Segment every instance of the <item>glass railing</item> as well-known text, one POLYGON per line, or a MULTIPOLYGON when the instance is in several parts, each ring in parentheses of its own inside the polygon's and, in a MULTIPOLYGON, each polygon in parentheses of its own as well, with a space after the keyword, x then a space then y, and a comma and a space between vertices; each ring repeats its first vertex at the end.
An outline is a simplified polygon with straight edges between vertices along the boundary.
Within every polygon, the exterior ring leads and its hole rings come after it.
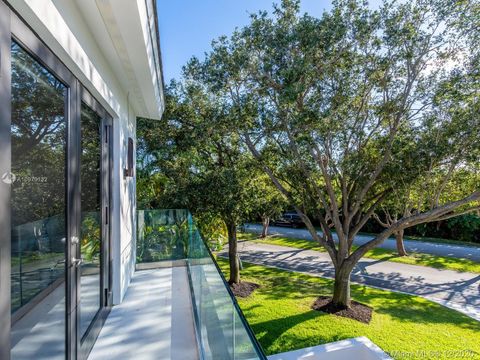
MULTIPOLYGON (((65 247, 66 231, 65 216, 58 215, 18 225, 12 227, 11 238, 11 310, 13 314, 25 305, 33 301, 38 296, 46 295, 65 281, 65 247)), ((83 270, 88 273, 99 267, 100 259, 100 229, 101 225, 100 212, 82 212, 81 235, 81 252, 84 259, 83 270)))
POLYGON ((188 219, 188 211, 184 210, 139 210, 137 216, 137 237, 136 258, 137 264, 153 263, 165 261, 178 260, 186 259, 188 252, 188 234, 189 230, 188 219))
POLYGON ((65 221, 63 216, 54 216, 32 222, 14 226, 11 233, 12 240, 11 253, 11 298, 12 304, 11 309, 13 313, 55 283, 64 281, 65 261, 65 221))
POLYGON ((259 344, 254 336, 209 249, 200 234, 190 213, 185 210, 140 210, 138 214, 137 263, 158 263, 176 260, 184 260, 187 267, 192 300, 192 304, 195 321, 197 340, 201 359, 243 360, 266 359, 259 344))

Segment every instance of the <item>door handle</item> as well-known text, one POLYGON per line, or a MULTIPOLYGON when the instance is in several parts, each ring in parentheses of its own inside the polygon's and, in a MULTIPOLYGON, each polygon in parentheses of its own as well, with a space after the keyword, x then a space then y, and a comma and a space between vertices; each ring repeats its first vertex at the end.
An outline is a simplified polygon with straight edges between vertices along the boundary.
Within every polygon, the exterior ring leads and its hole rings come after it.
POLYGON ((83 262, 83 258, 78 259, 74 257, 72 257, 71 262, 72 260, 72 265, 77 267, 81 265, 83 262))

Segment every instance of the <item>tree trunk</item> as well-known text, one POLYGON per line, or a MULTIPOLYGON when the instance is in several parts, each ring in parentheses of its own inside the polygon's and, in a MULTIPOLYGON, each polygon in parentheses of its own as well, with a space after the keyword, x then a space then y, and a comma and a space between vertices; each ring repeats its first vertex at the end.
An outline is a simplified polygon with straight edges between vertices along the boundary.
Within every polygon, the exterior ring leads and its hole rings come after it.
POLYGON ((341 309, 345 309, 350 307, 350 278, 352 269, 348 266, 342 265, 335 269, 335 275, 334 290, 332 302, 336 308, 341 309))
POLYGON ((404 234, 404 230, 401 230, 395 233, 397 251, 399 256, 406 256, 408 255, 405 249, 404 244, 404 239, 403 241, 404 234))
POLYGON ((227 225, 228 236, 229 252, 229 263, 230 271, 229 284, 236 284, 240 283, 240 278, 239 261, 237 251, 237 243, 236 224, 233 222, 229 222, 225 225, 227 225))
POLYGON ((270 218, 267 216, 263 217, 262 218, 262 223, 263 227, 262 229, 261 238, 265 238, 268 234, 269 225, 270 221, 270 218))

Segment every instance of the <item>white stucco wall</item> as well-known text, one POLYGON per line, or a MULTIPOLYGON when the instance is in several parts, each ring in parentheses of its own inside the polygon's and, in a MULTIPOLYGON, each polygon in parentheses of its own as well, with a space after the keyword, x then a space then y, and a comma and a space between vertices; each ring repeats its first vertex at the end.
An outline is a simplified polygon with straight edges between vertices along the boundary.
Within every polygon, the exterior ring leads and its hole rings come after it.
MULTIPOLYGON (((96 0, 81 0, 83 8, 79 9, 76 1, 70 0, 9 0, 10 4, 33 30, 94 96, 114 117, 113 161, 112 234, 114 303, 118 304, 122 300, 134 270, 136 234, 136 197, 135 178, 124 178, 122 170, 126 167, 127 137, 132 137, 136 144, 135 133, 136 116, 145 115, 143 110, 137 111, 139 107, 146 108, 145 104, 135 101, 138 85, 135 74, 128 74, 128 69, 124 72, 122 67, 129 59, 126 50, 119 54, 118 49, 110 38, 112 32, 109 24, 105 22, 98 8, 96 0), (84 19, 87 13, 88 20, 84 19)), ((108 1, 98 0, 98 2, 107 5, 108 1)), ((155 106, 151 102, 146 104, 151 108, 155 106)), ((154 92, 153 97, 158 99, 159 95, 154 92)), ((138 54, 139 61, 143 54, 138 54)), ((145 58, 149 58, 146 50, 145 58)), ((117 46, 121 39, 117 39, 117 46)), ((121 24, 128 27, 130 24, 121 24)), ((144 28, 137 31, 143 32, 144 28)), ((151 86, 153 92, 155 86, 151 86)))

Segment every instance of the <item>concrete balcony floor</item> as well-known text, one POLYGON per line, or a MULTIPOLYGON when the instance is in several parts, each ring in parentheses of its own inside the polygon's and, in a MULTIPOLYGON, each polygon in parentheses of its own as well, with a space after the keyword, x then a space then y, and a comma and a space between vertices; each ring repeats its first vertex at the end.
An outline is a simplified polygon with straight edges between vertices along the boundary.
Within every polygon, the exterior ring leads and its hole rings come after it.
POLYGON ((147 360, 151 359, 174 360, 178 359, 193 360, 199 359, 196 342, 191 297, 186 266, 137 271, 133 277, 124 299, 120 305, 114 306, 104 325, 88 359, 93 360, 101 360, 110 359, 121 360, 138 359, 147 360))

